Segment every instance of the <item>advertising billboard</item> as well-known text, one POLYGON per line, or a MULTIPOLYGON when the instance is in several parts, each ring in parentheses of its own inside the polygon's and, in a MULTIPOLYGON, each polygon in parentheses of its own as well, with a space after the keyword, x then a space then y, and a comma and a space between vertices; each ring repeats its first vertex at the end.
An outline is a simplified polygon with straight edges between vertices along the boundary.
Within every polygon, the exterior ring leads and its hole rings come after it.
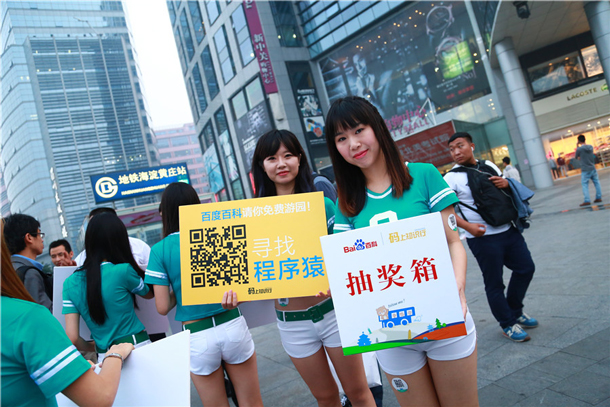
POLYGON ((269 113, 267 109, 266 102, 263 101, 251 109, 243 116, 235 122, 235 127, 239 142, 239 145, 244 162, 244 167, 248 173, 250 171, 252 159, 257 142, 261 136, 269 131, 273 130, 273 126, 271 122, 269 113))
POLYGON ((356 95, 368 99, 380 112, 394 137, 415 133, 418 127, 431 125, 425 118, 425 113, 431 109, 438 113, 483 96, 491 92, 466 8, 462 2, 426 3, 418 2, 364 34, 359 36, 320 61, 320 66, 330 102, 348 95, 356 95))
POLYGON ((92 186, 95 200, 97 204, 162 192, 166 186, 173 182, 184 182, 190 184, 190 180, 186 163, 180 163, 161 166, 119 171, 110 173, 94 175, 90 176, 92 186))

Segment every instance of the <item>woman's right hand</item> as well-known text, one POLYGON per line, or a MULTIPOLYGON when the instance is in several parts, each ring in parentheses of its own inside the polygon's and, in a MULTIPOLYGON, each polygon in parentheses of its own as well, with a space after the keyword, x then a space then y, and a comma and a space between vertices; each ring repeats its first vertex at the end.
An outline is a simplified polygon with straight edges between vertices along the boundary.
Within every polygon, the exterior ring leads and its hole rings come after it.
POLYGON ((238 304, 237 297, 237 293, 232 291, 233 290, 229 290, 229 291, 224 293, 221 302, 222 309, 231 310, 237 307, 239 303, 238 304))
POLYGON ((135 348, 133 344, 129 343, 123 343, 119 344, 113 345, 109 348, 108 353, 118 353, 123 357, 123 361, 125 361, 130 354, 135 348))

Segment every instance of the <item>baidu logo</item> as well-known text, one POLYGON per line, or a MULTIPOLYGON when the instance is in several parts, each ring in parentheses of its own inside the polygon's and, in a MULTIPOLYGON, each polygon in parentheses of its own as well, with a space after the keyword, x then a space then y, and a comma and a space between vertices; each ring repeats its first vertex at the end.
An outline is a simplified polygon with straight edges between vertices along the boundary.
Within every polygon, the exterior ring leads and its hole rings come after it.
POLYGON ((375 241, 369 242, 365 242, 365 241, 361 239, 357 239, 355 242, 354 246, 345 246, 344 249, 344 253, 348 253, 373 248, 378 246, 377 242, 375 241))

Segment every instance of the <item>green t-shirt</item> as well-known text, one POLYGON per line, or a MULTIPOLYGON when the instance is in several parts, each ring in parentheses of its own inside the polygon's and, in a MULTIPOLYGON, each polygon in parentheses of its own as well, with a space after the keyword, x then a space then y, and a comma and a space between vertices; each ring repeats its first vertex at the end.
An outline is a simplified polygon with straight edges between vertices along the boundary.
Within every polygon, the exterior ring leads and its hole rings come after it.
POLYGON ((115 340, 122 337, 136 334, 145 329, 144 325, 140 322, 135 313, 132 294, 143 296, 150 290, 130 264, 114 264, 106 262, 101 265, 102 300, 106 311, 107 317, 103 324, 99 325, 92 320, 89 311, 86 296, 86 270, 78 270, 66 279, 63 286, 63 314, 77 313, 81 315, 90 330, 97 347, 103 349, 108 349, 111 343, 115 340))
POLYGON ((211 304, 183 306, 181 292, 180 259, 180 240, 179 231, 169 235, 152 247, 145 277, 146 284, 169 286, 170 285, 175 293, 177 302, 176 320, 181 321, 185 321, 194 320, 216 315, 225 311, 220 304, 211 304))
POLYGON ((0 364, 1 376, 1 406, 57 406, 55 395, 63 390, 91 368, 90 364, 83 358, 71 342, 60 324, 46 308, 32 302, 1 296, 1 360, 0 364))
POLYGON ((335 221, 335 203, 330 199, 326 197, 324 199, 325 207, 325 211, 327 223, 327 230, 328 234, 332 234, 333 232, 334 225, 335 221))
POLYGON ((449 206, 458 202, 457 196, 444 180, 439 172, 433 165, 424 163, 409 163, 408 168, 413 180, 410 189, 404 192, 401 198, 393 198, 391 185, 384 193, 378 194, 368 190, 365 204, 361 212, 353 217, 346 217, 340 210, 337 203, 335 219, 334 233, 346 231, 375 225, 441 211, 449 206))

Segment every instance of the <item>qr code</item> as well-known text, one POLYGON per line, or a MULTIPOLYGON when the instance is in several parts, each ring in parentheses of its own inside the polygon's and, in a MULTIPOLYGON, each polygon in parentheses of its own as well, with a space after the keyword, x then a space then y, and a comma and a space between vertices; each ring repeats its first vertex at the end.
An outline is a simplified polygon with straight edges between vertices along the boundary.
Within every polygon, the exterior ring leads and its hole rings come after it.
POLYGON ((234 225, 223 227, 212 227, 203 229, 191 230, 189 235, 191 268, 191 284, 192 288, 224 286, 235 284, 247 284, 249 280, 247 258, 246 225, 234 225))

